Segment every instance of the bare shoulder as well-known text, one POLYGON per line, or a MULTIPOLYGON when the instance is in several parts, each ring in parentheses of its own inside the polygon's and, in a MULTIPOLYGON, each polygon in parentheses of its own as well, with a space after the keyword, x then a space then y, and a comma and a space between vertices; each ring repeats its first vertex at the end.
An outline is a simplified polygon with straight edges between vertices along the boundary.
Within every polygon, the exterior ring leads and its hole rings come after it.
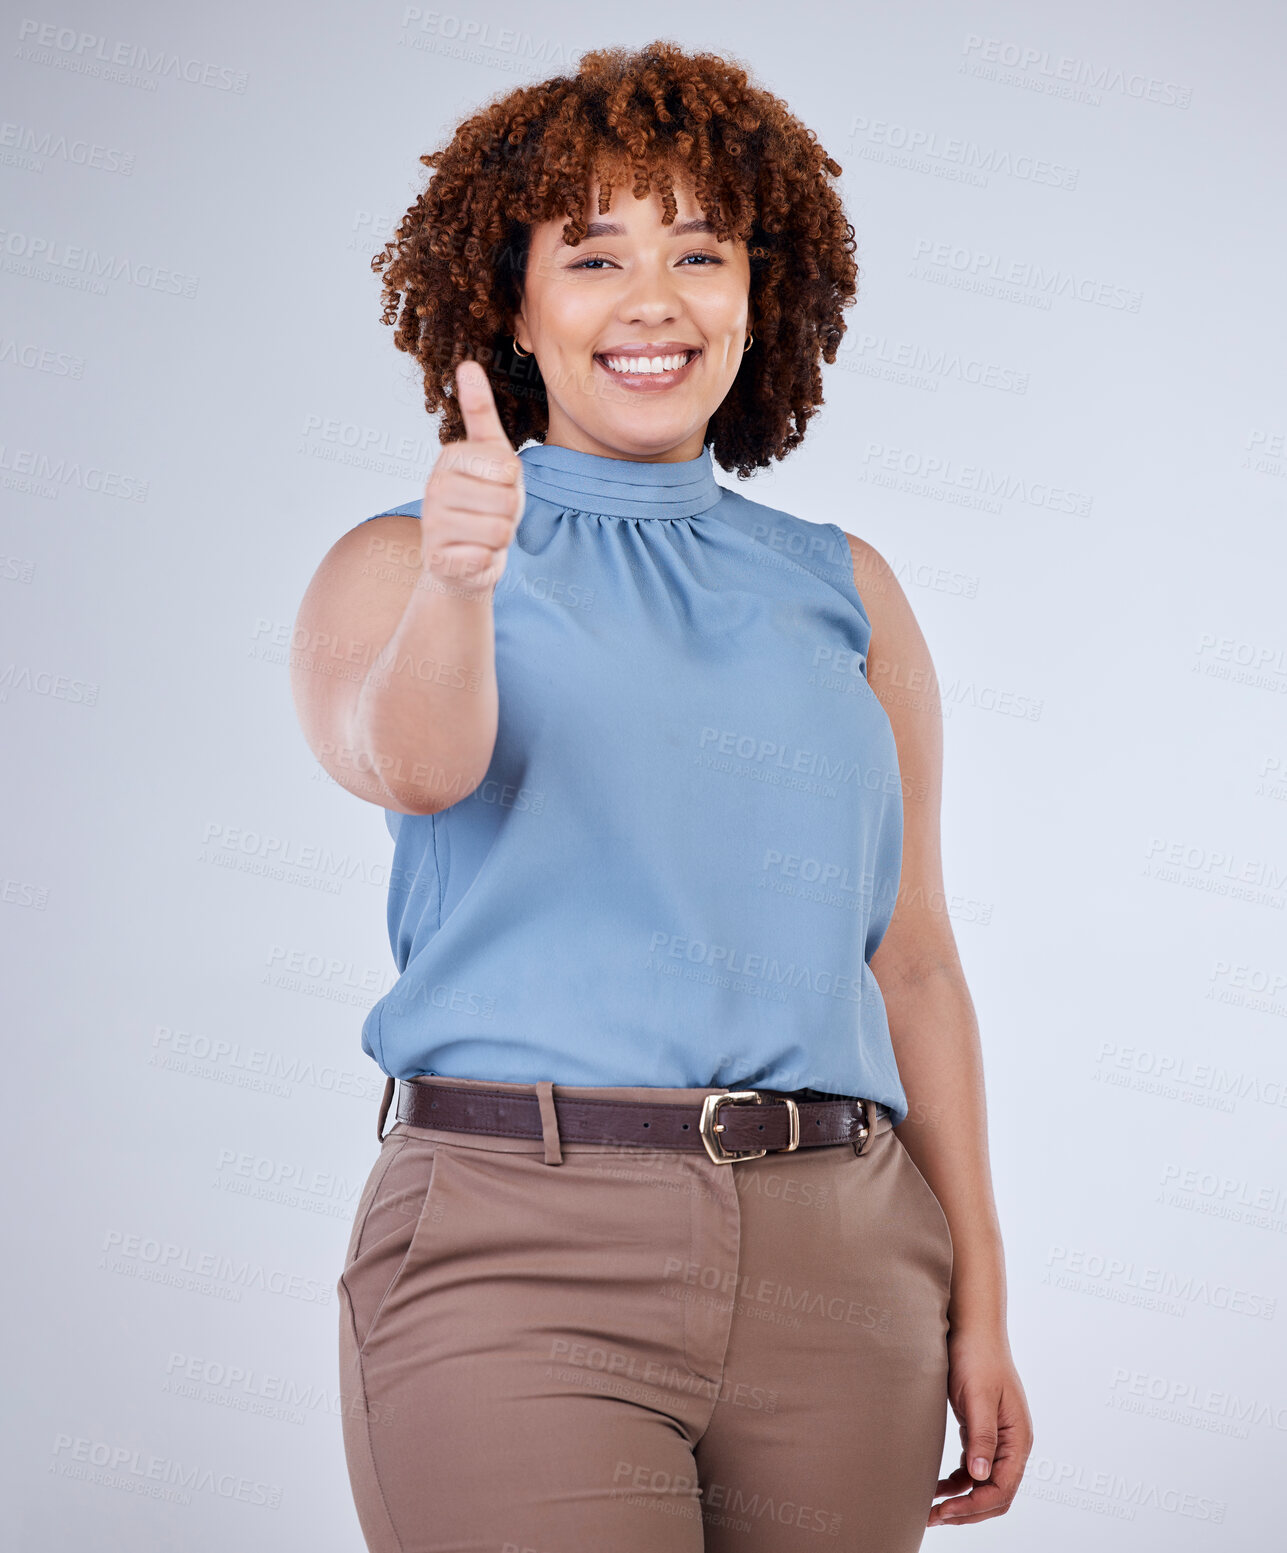
POLYGON ((868 681, 892 717, 893 704, 941 719, 941 704, 930 650, 910 603, 891 566, 874 546, 857 536, 847 533, 853 568, 855 586, 865 608, 872 628, 868 654, 868 681))
POLYGON ((387 640, 405 612, 407 599, 418 578, 420 525, 414 517, 388 514, 356 525, 338 538, 323 557, 310 580, 299 609, 292 645, 292 675, 306 702, 321 680, 329 677, 321 666, 318 655, 334 656, 338 651, 351 665, 369 639, 387 640))
POLYGON ((850 534, 855 584, 872 626, 868 652, 868 682, 887 714, 896 744, 904 812, 903 856, 898 900, 888 928, 872 964, 883 988, 891 988, 945 968, 959 975, 959 958, 948 914, 936 904, 944 900, 940 829, 943 763, 943 737, 941 697, 930 650, 905 593, 892 568, 872 545, 850 534))
POLYGON ((300 603, 291 640, 290 679, 297 715, 308 745, 328 772, 347 790, 373 803, 388 804, 383 789, 353 768, 350 749, 351 720, 359 691, 374 658, 386 646, 403 617, 409 596, 420 575, 420 522, 412 516, 389 514, 358 524, 336 539, 317 566, 300 603))
POLYGON ((320 562, 309 590, 319 587, 323 590, 336 583, 353 584, 365 579, 368 586, 378 588, 380 581, 405 581, 414 576, 419 563, 420 521, 408 515, 388 514, 358 523, 336 539, 320 562))

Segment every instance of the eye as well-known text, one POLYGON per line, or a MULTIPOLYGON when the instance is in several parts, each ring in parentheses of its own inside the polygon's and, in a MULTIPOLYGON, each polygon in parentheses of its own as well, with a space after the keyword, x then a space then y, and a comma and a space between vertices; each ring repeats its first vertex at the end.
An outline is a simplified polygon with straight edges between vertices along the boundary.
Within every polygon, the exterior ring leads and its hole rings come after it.
MULTIPOLYGON (((708 264, 722 265, 725 261, 720 257, 704 251, 699 251, 685 255, 678 263, 686 266, 688 259, 699 259, 708 264)), ((590 256, 582 260, 571 264, 566 267, 571 270, 588 269, 592 266, 612 264, 612 261, 601 256, 590 256)))

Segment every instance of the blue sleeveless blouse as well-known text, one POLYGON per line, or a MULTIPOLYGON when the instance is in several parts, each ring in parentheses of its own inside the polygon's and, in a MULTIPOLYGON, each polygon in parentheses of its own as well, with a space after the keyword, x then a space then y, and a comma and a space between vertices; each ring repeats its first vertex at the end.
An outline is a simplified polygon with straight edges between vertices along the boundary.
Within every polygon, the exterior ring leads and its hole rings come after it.
MULTIPOLYGON (((361 1046, 389 1076, 433 1074, 529 1084, 807 1089, 879 1100, 900 1123, 908 1110, 871 961, 892 916, 902 868, 903 796, 893 729, 865 674, 870 631, 843 529, 763 506, 716 481, 709 449, 691 461, 648 464, 533 443, 520 451, 527 501, 493 599, 500 724, 490 768, 477 790, 433 816, 384 811, 394 847, 386 922, 399 978, 369 1011, 361 1046)), ((419 500, 388 511, 421 516, 419 500)))

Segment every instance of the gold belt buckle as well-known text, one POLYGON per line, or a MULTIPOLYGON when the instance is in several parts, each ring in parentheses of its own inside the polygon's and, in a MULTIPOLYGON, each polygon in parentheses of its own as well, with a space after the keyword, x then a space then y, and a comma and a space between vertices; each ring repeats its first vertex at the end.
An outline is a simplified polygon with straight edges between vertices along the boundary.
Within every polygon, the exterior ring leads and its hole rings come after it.
MULTIPOLYGON (((705 1149, 714 1163, 721 1164, 764 1157, 770 1151, 766 1148, 740 1151, 727 1151, 715 1134, 724 1130, 724 1125, 718 1121, 719 1107, 725 1104, 765 1103, 763 1094, 749 1089, 704 1097, 699 1130, 705 1149)), ((783 1100, 788 1108, 790 1140, 786 1148, 774 1152, 789 1152, 798 1148, 800 1135, 798 1106, 794 1099, 787 1096, 774 1096, 774 1100, 783 1100)))

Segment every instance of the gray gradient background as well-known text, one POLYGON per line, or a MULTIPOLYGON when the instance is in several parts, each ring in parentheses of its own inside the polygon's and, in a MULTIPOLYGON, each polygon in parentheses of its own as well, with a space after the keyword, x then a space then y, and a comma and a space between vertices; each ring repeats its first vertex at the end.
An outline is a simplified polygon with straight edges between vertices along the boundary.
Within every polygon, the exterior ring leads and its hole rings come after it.
POLYGON ((418 158, 493 92, 567 68, 586 47, 660 37, 734 51, 816 131, 837 161, 860 246, 861 296, 805 448, 738 489, 869 538, 898 571, 935 655, 946 715, 944 846, 949 903, 984 1034, 995 1179, 1009 1257, 1012 1338, 1038 1432, 1025 1487, 1009 1516, 929 1542, 1016 1549, 1262 1549, 1281 1531, 1269 1473, 1287 1438, 1285 1268, 1287 621, 1284 617, 1283 10, 1271 5, 860 5, 847 20, 817 5, 554 5, 91 6, 68 0, 2 22, 0 383, 3 387, 0 704, 7 754, 3 853, 8 1218, 4 1520, 22 1549, 360 1549, 341 1451, 333 1294, 358 1190, 373 1159, 378 1073, 358 1047, 362 1015, 393 977, 383 913, 390 846, 381 815, 326 779, 302 740, 288 692, 288 634, 306 582, 331 541, 361 518, 418 495, 438 446, 411 363, 394 351, 367 262, 422 183, 418 158), (184 73, 109 71, 118 46, 180 61, 184 73), (85 250, 126 270, 99 285, 83 269, 85 250), (969 490, 978 469, 1007 488, 982 503, 969 490), (979 385, 981 367, 1024 390, 979 385))

